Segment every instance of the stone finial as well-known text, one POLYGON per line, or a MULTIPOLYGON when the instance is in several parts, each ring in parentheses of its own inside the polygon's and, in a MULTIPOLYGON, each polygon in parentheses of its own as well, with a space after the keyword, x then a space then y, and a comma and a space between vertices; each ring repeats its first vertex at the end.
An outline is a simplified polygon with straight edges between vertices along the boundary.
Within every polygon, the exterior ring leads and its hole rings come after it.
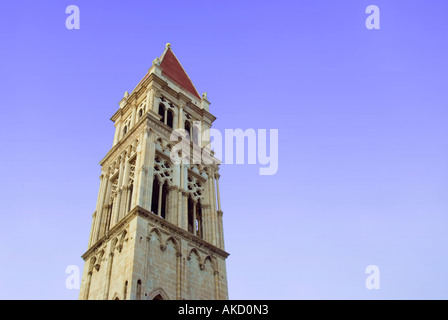
POLYGON ((157 66, 160 66, 160 62, 161 63, 159 58, 157 56, 157 58, 153 60, 153 64, 157 66))
POLYGON ((167 49, 171 48, 171 44, 169 43, 167 43, 166 46, 167 49))
POLYGON ((205 92, 202 94, 202 98, 206 100, 207 100, 207 92, 205 92))
POLYGON ((129 92, 127 91, 125 91, 124 96, 124 97, 126 100, 129 96, 129 92))

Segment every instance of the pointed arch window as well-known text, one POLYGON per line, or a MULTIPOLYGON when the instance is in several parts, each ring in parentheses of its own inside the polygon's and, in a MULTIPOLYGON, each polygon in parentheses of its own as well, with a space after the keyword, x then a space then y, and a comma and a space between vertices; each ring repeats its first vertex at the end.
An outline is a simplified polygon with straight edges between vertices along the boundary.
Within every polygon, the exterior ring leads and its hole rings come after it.
POLYGON ((191 139, 191 126, 189 121, 187 119, 184 124, 184 128, 187 132, 189 135, 189 139, 191 139))
POLYGON ((156 175, 153 180, 151 211, 156 214, 165 219, 166 219, 168 208, 167 209, 168 187, 168 182, 160 182, 156 175))
POLYGON ((188 231, 199 237, 203 238, 203 233, 202 212, 202 206, 200 201, 196 202, 195 201, 191 196, 189 196, 187 204, 188 216, 188 231))
POLYGON ((123 298, 123 300, 126 300, 127 298, 128 285, 128 281, 126 281, 124 285, 123 298))
POLYGON ((141 300, 142 289, 141 280, 139 280, 137 281, 136 296, 136 300, 141 300))
POLYGON ((152 194, 151 211, 156 214, 158 213, 158 201, 159 197, 160 185, 159 181, 156 176, 153 179, 152 194))
POLYGON ((159 105, 158 113, 162 118, 159 120, 164 123, 165 123, 165 107, 162 103, 160 104, 159 105))
POLYGON ((173 112, 171 110, 167 110, 167 120, 166 124, 171 128, 173 128, 173 118, 174 120, 173 112))
POLYGON ((174 128, 174 115, 173 111, 168 108, 162 103, 159 104, 158 114, 161 116, 160 121, 165 124, 171 128, 174 128))
POLYGON ((195 205, 191 197, 192 196, 188 197, 188 230, 190 233, 194 233, 195 220, 194 213, 194 209, 195 205))
POLYGON ((203 234, 202 217, 202 205, 200 201, 199 201, 197 205, 196 212, 196 216, 195 227, 196 231, 195 233, 198 237, 203 238, 203 234))

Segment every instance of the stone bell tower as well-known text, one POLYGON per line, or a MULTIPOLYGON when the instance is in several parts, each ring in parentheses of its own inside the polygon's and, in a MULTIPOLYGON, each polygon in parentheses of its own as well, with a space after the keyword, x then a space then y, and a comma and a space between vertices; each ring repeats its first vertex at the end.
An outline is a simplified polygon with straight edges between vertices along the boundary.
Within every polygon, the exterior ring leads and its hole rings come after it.
POLYGON ((210 103, 205 92, 201 97, 168 44, 160 58, 156 58, 148 72, 131 93, 126 92, 119 104, 119 109, 111 118, 116 128, 112 147, 101 162, 100 188, 93 218, 88 249, 82 256, 85 262, 79 299, 149 300, 174 299, 228 299, 226 268, 225 261, 229 254, 224 251, 223 224, 219 193, 219 163, 210 149, 210 136, 208 132, 215 118, 209 111, 210 103))

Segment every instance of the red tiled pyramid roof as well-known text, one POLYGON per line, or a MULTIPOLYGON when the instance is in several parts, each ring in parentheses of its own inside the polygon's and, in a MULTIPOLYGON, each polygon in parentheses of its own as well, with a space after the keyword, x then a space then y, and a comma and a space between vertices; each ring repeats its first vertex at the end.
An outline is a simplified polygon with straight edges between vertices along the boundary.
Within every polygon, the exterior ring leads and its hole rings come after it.
POLYGON ((190 79, 186 73, 182 66, 170 48, 168 47, 161 61, 160 66, 162 70, 162 74, 172 80, 187 91, 194 95, 199 99, 201 98, 190 79))

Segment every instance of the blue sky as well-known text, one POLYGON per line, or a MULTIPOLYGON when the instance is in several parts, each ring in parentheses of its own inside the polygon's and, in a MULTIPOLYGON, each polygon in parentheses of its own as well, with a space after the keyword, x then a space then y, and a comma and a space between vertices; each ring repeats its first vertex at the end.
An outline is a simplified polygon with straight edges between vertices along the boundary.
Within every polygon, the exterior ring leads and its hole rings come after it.
POLYGON ((114 129, 111 119, 125 90, 132 91, 168 41, 200 93, 207 90, 217 129, 279 129, 279 171, 273 176, 259 176, 257 165, 222 165, 220 184, 225 234, 230 299, 448 299, 447 215, 448 211, 448 110, 448 45, 446 15, 448 4, 443 0, 424 1, 420 0, 260 1, 47 1, 13 1, 0 3, 0 87, 2 91, 0 138, 2 149, 1 163, 0 242, 0 299, 78 299, 78 291, 65 289, 67 265, 83 266, 81 254, 85 253, 98 191, 101 160, 112 145, 114 129), (67 30, 65 8, 72 3, 80 7, 81 23, 80 30, 67 30), (364 269, 371 264, 380 268, 380 290, 366 290, 364 269), (381 30, 367 30, 365 8, 373 3, 380 8, 381 30))

